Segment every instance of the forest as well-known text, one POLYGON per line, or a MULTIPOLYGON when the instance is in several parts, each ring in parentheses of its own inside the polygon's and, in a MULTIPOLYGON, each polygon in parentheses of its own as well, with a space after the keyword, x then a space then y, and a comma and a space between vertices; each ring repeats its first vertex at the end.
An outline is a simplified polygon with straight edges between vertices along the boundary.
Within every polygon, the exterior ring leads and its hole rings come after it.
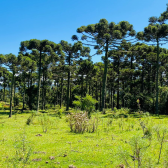
POLYGON ((17 56, 11 53, 7 54, 0 54, 0 129, 2 137, 0 139, 1 155, 0 166, 5 167, 67 167, 71 168, 82 167, 118 167, 122 168, 129 167, 136 167, 140 168, 147 167, 168 167, 168 147, 165 145, 168 140, 167 122, 168 108, 168 49, 163 47, 168 41, 168 4, 167 9, 157 17, 152 16, 143 31, 136 32, 132 24, 127 21, 120 21, 119 23, 109 22, 104 18, 99 20, 99 22, 87 25, 82 25, 76 29, 76 34, 72 36, 72 43, 62 40, 58 43, 47 40, 30 39, 20 42, 20 47, 17 56), (101 55, 102 62, 93 62, 91 58, 101 55))
POLYGON ((31 110, 44 110, 50 106, 56 105, 65 106, 68 112, 70 106, 74 108, 73 101, 76 100, 75 95, 81 96, 81 98, 85 97, 87 94, 92 96, 97 101, 95 109, 101 111, 108 108, 114 109, 115 107, 119 109, 122 107, 134 110, 138 109, 137 102, 139 98, 142 110, 158 114, 167 114, 168 108, 168 101, 167 97, 168 93, 167 82, 167 69, 168 50, 161 45, 167 42, 168 26, 166 23, 168 16, 167 11, 164 11, 159 18, 155 17, 149 18, 149 25, 141 32, 137 32, 133 29, 133 25, 126 21, 122 21, 117 24, 113 22, 109 23, 106 19, 102 19, 97 23, 77 28, 78 35, 71 36, 75 43, 71 44, 63 40, 57 44, 48 40, 42 40, 32 39, 21 42, 18 57, 12 54, 0 55, 0 77, 2 89, 0 97, 1 101, 10 102, 10 117, 12 114, 12 102, 16 107, 21 101, 23 105, 23 109, 28 108, 31 110), (92 57, 98 55, 102 55, 102 62, 92 63, 92 57), (95 55, 90 55, 91 47, 95 51, 95 55))

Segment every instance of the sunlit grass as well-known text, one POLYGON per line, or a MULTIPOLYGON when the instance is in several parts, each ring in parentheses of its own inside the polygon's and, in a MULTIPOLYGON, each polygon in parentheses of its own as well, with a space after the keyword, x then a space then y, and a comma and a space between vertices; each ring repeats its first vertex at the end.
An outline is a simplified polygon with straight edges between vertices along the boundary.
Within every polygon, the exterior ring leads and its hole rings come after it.
MULTIPOLYGON (((153 128, 157 123, 167 128, 168 122, 167 118, 160 117, 161 119, 156 117, 138 118, 126 117, 128 118, 111 118, 105 117, 100 113, 95 113, 94 115, 99 117, 99 125, 97 131, 94 133, 77 134, 70 132, 69 124, 66 120, 66 114, 61 118, 55 116, 48 113, 50 123, 45 134, 40 123, 40 118, 44 116, 41 113, 34 117, 33 123, 30 125, 26 125, 27 118, 31 115, 30 113, 13 115, 13 118, 8 118, 8 114, 4 115, 1 109, 0 122, 0 156, 0 167, 14 167, 14 162, 18 162, 16 165, 19 167, 23 167, 22 159, 19 161, 14 160, 16 157, 16 142, 24 143, 26 147, 31 148, 32 151, 28 160, 25 165, 25 167, 59 167, 66 168, 70 165, 73 165, 79 168, 108 167, 115 167, 120 164, 126 164, 121 154, 125 149, 129 154, 128 161, 132 168, 134 166, 134 162, 130 156, 133 155, 132 148, 130 144, 131 138, 137 135, 144 137, 143 132, 139 122, 142 121, 149 127, 153 128), (24 134, 26 138, 23 141, 22 137, 24 134), (49 157, 53 156, 53 158, 49 157)), ((147 165, 150 159, 154 167, 164 167, 163 164, 165 159, 165 152, 167 148, 167 143, 166 138, 162 150, 160 164, 157 164, 159 154, 160 144, 157 139, 156 133, 153 131, 152 136, 151 145, 144 150, 142 150, 142 164, 147 165)), ((149 138, 144 138, 146 143, 149 144, 149 138)), ((136 166, 137 162, 135 162, 136 166)))

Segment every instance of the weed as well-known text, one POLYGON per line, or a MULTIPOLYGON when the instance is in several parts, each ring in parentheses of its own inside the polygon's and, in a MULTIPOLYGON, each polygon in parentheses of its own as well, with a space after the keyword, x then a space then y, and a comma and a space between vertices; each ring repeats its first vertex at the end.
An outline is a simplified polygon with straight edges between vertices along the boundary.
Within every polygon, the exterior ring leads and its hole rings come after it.
POLYGON ((129 153, 126 149, 125 151, 122 147, 119 147, 118 152, 119 150, 118 154, 120 158, 123 162, 126 162, 124 163, 128 166, 127 167, 131 168, 131 167, 128 161, 129 159, 129 153))
POLYGON ((31 115, 29 116, 26 122, 27 126, 28 125, 32 124, 37 112, 36 111, 32 111, 31 115))
POLYGON ((160 144, 160 148, 159 152, 158 165, 160 160, 160 159, 163 145, 164 141, 165 138, 167 133, 167 129, 165 128, 163 128, 162 131, 162 137, 161 135, 159 140, 160 144))
POLYGON ((59 118, 62 118, 62 112, 65 110, 62 108, 58 110, 58 114, 59 118))
POLYGON ((119 121, 118 123, 120 130, 121 128, 123 132, 124 124, 123 116, 122 116, 119 121))
POLYGON ((146 126, 145 122, 140 119, 140 121, 139 119, 140 125, 143 131, 144 136, 145 134, 145 130, 146 126))
POLYGON ((69 124, 71 131, 71 132, 80 133, 84 133, 86 131, 86 127, 87 128, 89 123, 88 122, 89 120, 87 116, 88 116, 87 112, 81 112, 79 113, 73 113, 69 114, 68 119, 69 117, 69 124))
POLYGON ((130 144, 132 147, 133 155, 130 155, 133 161, 134 161, 134 165, 136 164, 135 161, 137 161, 138 166, 137 166, 138 168, 141 167, 142 163, 143 150, 148 148, 150 146, 148 145, 147 145, 146 141, 139 136, 135 136, 131 139, 130 144))
POLYGON ((11 160, 13 165, 13 167, 19 167, 17 168, 23 167, 23 168, 27 165, 25 164, 28 164, 30 156, 32 153, 32 148, 29 144, 29 143, 26 139, 26 134, 24 133, 22 134, 18 137, 15 139, 14 147, 15 149, 15 155, 13 159, 11 160))
POLYGON ((98 117, 94 117, 94 118, 89 120, 89 123, 87 128, 87 132, 93 133, 97 131, 98 125, 99 120, 98 117))
POLYGON ((46 114, 42 114, 44 115, 40 116, 39 121, 42 127, 43 132, 45 133, 51 128, 52 122, 48 115, 46 114))
POLYGON ((157 139, 159 142, 160 138, 160 131, 161 131, 160 127, 161 129, 160 125, 155 125, 153 128, 154 132, 155 131, 157 135, 157 139))
POLYGON ((168 168, 168 145, 167 145, 165 150, 164 163, 163 164, 165 168, 168 168))
POLYGON ((92 119, 88 119, 88 115, 87 112, 80 112, 78 113, 72 113, 68 115, 69 124, 71 131, 71 132, 80 133, 84 133, 85 131, 88 132, 95 132, 97 130, 98 124, 98 118, 96 117, 92 119))

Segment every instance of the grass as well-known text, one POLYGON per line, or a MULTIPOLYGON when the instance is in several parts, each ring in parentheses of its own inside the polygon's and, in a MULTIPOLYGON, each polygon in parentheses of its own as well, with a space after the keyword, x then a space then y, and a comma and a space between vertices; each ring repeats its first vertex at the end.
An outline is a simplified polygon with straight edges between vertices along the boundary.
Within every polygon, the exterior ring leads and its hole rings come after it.
MULTIPOLYGON (((161 116, 160 118, 155 117, 137 118, 127 116, 127 119, 121 116, 118 118, 108 118, 109 114, 105 116, 100 113, 95 113, 94 115, 99 117, 99 123, 97 131, 94 133, 89 133, 77 134, 70 132, 69 124, 66 119, 66 115, 61 116, 63 118, 57 117, 53 114, 48 113, 47 116, 48 126, 46 123, 47 130, 45 133, 40 121, 44 114, 40 113, 34 117, 32 124, 26 126, 26 121, 31 115, 30 113, 18 114, 14 115, 9 119, 7 114, 3 114, 3 110, 0 110, 0 156, 0 167, 26 167, 31 168, 38 167, 42 168, 49 167, 53 168, 56 167, 68 168, 70 164, 80 168, 105 168, 103 167, 111 168, 116 167, 121 164, 123 164, 128 167, 126 162, 128 162, 131 167, 138 167, 138 160, 133 161, 131 156, 135 153, 133 138, 139 136, 138 142, 141 145, 141 151, 140 155, 141 161, 141 167, 166 167, 168 156, 166 152, 167 151, 168 137, 165 136, 164 142, 159 164, 157 163, 160 149, 160 141, 157 137, 157 133, 152 129, 156 125, 161 128, 162 127, 167 128, 168 123, 168 119, 161 116), (152 138, 144 137, 143 131, 139 122, 144 122, 146 128, 151 128, 152 132, 152 138), (139 142, 140 138, 143 142, 139 142)), ((162 136, 161 131, 159 136, 162 136)))

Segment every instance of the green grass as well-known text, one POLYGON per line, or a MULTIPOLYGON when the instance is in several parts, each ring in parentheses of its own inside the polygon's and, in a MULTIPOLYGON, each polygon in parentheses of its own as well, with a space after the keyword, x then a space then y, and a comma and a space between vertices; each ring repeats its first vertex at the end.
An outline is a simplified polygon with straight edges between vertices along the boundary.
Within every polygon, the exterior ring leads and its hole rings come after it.
MULTIPOLYGON (((38 167, 42 168, 49 167, 53 168, 56 167, 68 168, 70 164, 80 168, 105 168, 103 167, 112 168, 120 164, 126 165, 124 157, 125 155, 127 161, 131 167, 134 167, 134 162, 130 156, 133 155, 133 150, 131 144, 131 139, 137 135, 141 138, 143 142, 142 149, 142 167, 166 167, 163 162, 168 159, 166 153, 168 141, 167 143, 168 138, 166 136, 161 155, 160 163, 157 164, 159 155, 160 143, 158 142, 156 133, 153 129, 154 126, 159 124, 163 127, 167 128, 168 124, 168 119, 164 116, 159 118, 157 117, 135 118, 131 117, 114 119, 116 118, 108 118, 109 114, 105 116, 99 113, 94 114, 92 117, 99 115, 99 123, 98 130, 94 133, 77 134, 70 132, 69 124, 66 120, 66 116, 64 114, 62 118, 57 117, 53 114, 48 113, 47 124, 43 125, 47 127, 47 131, 45 134, 40 123, 44 114, 41 113, 35 117, 31 125, 26 125, 27 118, 31 117, 31 113, 19 114, 14 115, 9 119, 7 114, 3 114, 3 110, 0 110, 0 167, 27 167, 33 168, 38 167), (152 129, 152 137, 151 144, 148 148, 150 142, 149 138, 142 138, 144 135, 140 125, 140 121, 146 122, 146 127, 152 129), (30 150, 30 156, 24 165, 23 160, 26 160, 28 150, 30 150), (54 159, 50 160, 52 155, 54 159), (38 134, 43 136, 35 136, 38 134), (151 163, 151 166, 147 165, 151 163)), ((135 161, 135 167, 137 167, 137 161, 135 161)))

